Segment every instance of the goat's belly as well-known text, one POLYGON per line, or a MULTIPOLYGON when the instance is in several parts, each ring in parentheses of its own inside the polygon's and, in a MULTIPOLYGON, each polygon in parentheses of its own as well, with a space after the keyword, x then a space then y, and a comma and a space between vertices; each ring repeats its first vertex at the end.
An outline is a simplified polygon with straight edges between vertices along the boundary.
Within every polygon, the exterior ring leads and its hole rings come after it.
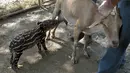
MULTIPOLYGON (((75 24, 76 20, 78 19, 74 14, 72 9, 74 8, 72 4, 73 2, 73 0, 64 0, 64 2, 61 9, 62 10, 62 14, 65 19, 71 24, 75 24)), ((75 10, 75 12, 76 12, 76 11, 75 10)))
MULTIPOLYGON (((62 4, 61 11, 62 9, 62 14, 64 17, 65 18, 66 18, 69 23, 74 24, 75 24, 76 20, 78 19, 80 14, 81 14, 82 10, 81 12, 82 9, 82 6, 84 6, 84 4, 82 5, 79 4, 83 4, 78 2, 83 2, 83 0, 82 1, 78 0, 64 0, 64 2, 62 4)), ((86 0, 84 0, 84 1, 85 1, 86 0)))
POLYGON ((77 18, 70 16, 63 14, 64 17, 69 23, 70 24, 74 25, 76 22, 77 18))
POLYGON ((87 20, 89 18, 90 20, 91 17, 90 16, 94 14, 90 11, 93 11, 94 5, 93 3, 92 5, 92 2, 88 0, 64 0, 64 1, 61 8, 62 12, 62 14, 64 17, 64 18, 68 19, 66 20, 72 24, 75 24, 77 19, 81 18, 79 19, 83 20, 87 20))

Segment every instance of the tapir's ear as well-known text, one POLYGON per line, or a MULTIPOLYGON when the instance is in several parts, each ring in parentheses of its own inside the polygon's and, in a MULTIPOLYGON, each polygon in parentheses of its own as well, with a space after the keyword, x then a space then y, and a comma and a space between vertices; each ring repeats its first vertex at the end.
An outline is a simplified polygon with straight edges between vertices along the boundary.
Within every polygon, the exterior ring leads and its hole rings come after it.
POLYGON ((43 22, 39 22, 38 20, 37 25, 39 25, 43 22))

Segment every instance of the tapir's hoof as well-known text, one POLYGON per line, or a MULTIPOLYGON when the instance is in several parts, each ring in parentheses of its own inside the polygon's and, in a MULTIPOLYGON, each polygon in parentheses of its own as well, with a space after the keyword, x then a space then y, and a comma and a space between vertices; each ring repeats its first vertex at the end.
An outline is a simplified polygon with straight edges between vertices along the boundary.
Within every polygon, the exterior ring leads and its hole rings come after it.
POLYGON ((20 69, 16 66, 12 66, 12 69, 17 73, 20 69))

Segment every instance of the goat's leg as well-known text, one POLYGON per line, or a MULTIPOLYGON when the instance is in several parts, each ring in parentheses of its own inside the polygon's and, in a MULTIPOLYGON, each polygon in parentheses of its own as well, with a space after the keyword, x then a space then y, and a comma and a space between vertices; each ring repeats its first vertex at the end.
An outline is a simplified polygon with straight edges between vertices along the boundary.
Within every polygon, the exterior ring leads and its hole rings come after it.
MULTIPOLYGON (((57 0, 55 4, 55 6, 52 16, 52 20, 56 18, 58 15, 58 20, 62 18, 61 12, 61 8, 62 0, 57 0)), ((53 31, 52 34, 52 38, 56 37, 55 36, 55 32, 58 26, 56 26, 53 31)), ((67 23, 69 22, 65 21, 66 24, 69 24, 67 23)))
MULTIPOLYGON (((57 12, 58 20, 63 20, 67 27, 68 23, 67 21, 61 14, 61 10, 60 10, 57 12)), ((52 38, 55 38, 55 32, 59 24, 54 28, 54 30, 52 32, 52 38)), ((57 17, 55 16, 51 19, 55 19, 57 17)))
MULTIPOLYGON (((84 37, 84 33, 82 31, 79 36, 78 41, 82 39, 84 37)), ((69 39, 73 42, 74 42, 74 38, 73 36, 69 39)))
POLYGON ((51 39, 50 38, 50 35, 51 29, 50 29, 47 36, 47 40, 51 39))
POLYGON ((14 71, 18 71, 19 69, 17 64, 21 55, 22 55, 22 52, 15 52, 13 55, 15 56, 11 56, 15 58, 12 58, 11 64, 12 68, 14 71))
POLYGON ((83 47, 84 56, 87 58, 91 57, 90 56, 88 52, 87 47, 91 42, 92 40, 91 41, 91 36, 90 35, 86 35, 85 33, 84 40, 84 49, 83 47))
POLYGON ((55 32, 58 26, 56 26, 52 32, 52 38, 55 38, 55 32))
POLYGON ((81 31, 82 30, 78 29, 79 21, 78 19, 75 25, 74 32, 74 45, 72 53, 72 58, 71 59, 74 64, 78 63, 77 54, 77 53, 76 49, 78 45, 78 41, 79 35, 81 32, 81 31))
MULTIPOLYGON (((59 20, 63 20, 67 27, 68 23, 67 20, 64 18, 60 16, 59 19, 59 20)), ((52 32, 52 38, 55 38, 55 32, 59 24, 54 28, 54 30, 52 32)))

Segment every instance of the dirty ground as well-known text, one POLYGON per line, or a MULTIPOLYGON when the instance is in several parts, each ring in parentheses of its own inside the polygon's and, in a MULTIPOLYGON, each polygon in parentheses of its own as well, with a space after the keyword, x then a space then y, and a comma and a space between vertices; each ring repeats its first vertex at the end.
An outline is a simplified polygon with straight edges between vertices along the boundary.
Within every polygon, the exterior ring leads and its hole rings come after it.
MULTIPOLYGON (((73 26, 74 25, 70 24, 67 26, 63 23, 61 23, 56 31, 56 36, 57 38, 47 41, 46 40, 46 44, 50 52, 47 56, 42 56, 36 51, 38 51, 37 46, 33 46, 35 47, 29 49, 29 50, 24 51, 24 52, 19 61, 19 64, 22 64, 23 66, 24 67, 20 68, 20 73, 90 73, 95 72, 97 71, 98 61, 103 55, 107 49, 101 46, 106 44, 106 41, 104 36, 101 32, 94 34, 93 35, 93 40, 97 41, 98 43, 93 42, 90 46, 89 53, 91 54, 91 58, 90 59, 86 59, 83 55, 82 53, 84 52, 82 51, 83 45, 83 40, 80 41, 79 46, 80 56, 80 60, 78 64, 73 65, 70 60, 71 56, 72 49, 73 45, 73 41, 72 43, 69 38, 72 36, 73 32, 73 26)), ((9 47, 8 49, 8 47, 11 40, 14 37, 18 34, 22 32, 33 28, 37 26, 36 23, 36 22, 48 19, 51 17, 51 13, 49 13, 40 9, 35 9, 37 10, 29 11, 27 12, 7 19, 2 21, 0 21, 0 73, 15 73, 10 67, 9 61, 10 57, 9 47)), ((126 55, 126 63, 124 67, 120 69, 117 73, 130 73, 130 55, 129 51, 130 51, 128 48, 126 55)))

